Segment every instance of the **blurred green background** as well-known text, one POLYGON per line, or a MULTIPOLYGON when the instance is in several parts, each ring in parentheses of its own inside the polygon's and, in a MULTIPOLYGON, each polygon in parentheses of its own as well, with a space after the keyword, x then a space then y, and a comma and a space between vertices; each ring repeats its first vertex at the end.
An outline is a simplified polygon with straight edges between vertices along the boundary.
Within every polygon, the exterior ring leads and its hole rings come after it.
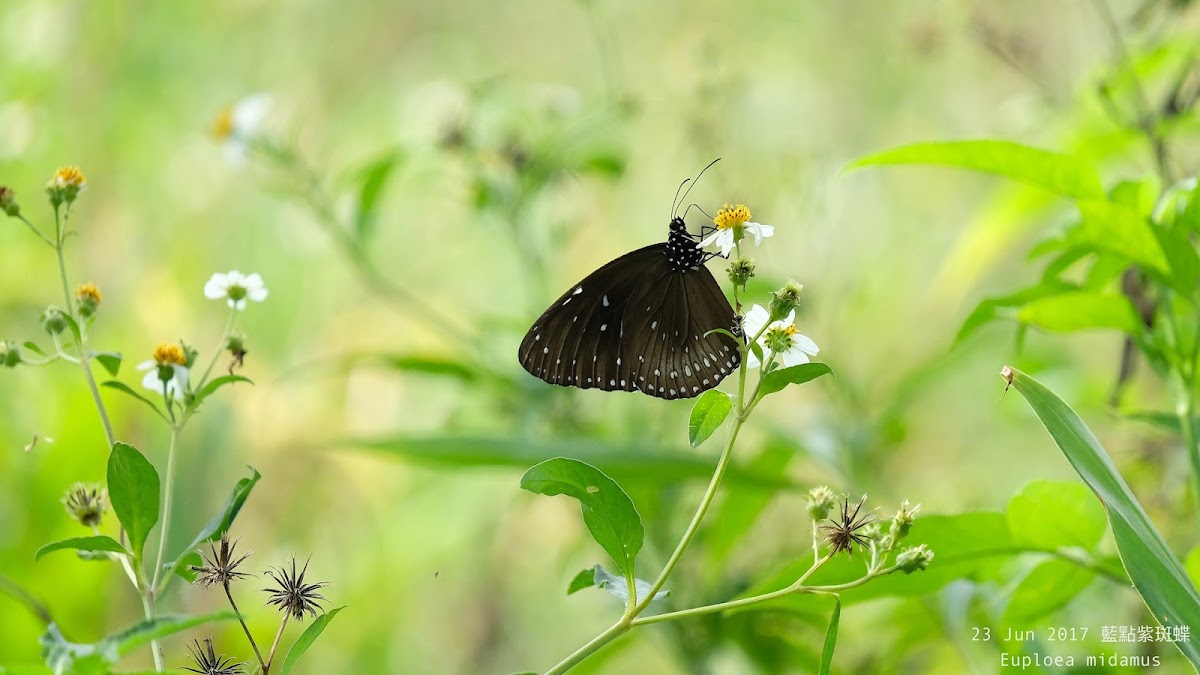
MULTIPOLYGON (((244 371, 258 386, 229 388, 207 405, 184 437, 173 545, 180 548, 221 505, 248 463, 264 474, 233 530, 259 569, 307 554, 333 605, 349 605, 308 658, 304 673, 492 673, 547 667, 610 623, 619 609, 607 595, 562 593, 573 573, 600 560, 570 501, 535 497, 516 488, 521 468, 407 460, 402 453, 366 450, 349 438, 502 439, 575 449, 565 438, 594 440, 602 449, 654 446, 714 462, 716 443, 686 450, 687 402, 551 388, 523 374, 514 356, 523 330, 561 289, 609 259, 665 237, 669 202, 679 181, 721 156, 690 197, 711 212, 725 201, 746 203, 777 235, 755 251, 765 290, 791 276, 806 286, 801 331, 815 339, 838 378, 776 396, 753 419, 738 454, 747 460, 779 447, 769 464, 795 488, 730 487, 733 494, 770 503, 746 534, 720 551, 720 509, 671 586, 680 605, 723 600, 809 547, 802 490, 822 482, 890 509, 903 497, 923 504, 923 514, 999 510, 1029 479, 1075 477, 1020 398, 1005 396, 997 372, 1006 363, 1035 372, 1084 414, 1157 518, 1183 493, 1183 456, 1152 430, 1109 414, 1105 403, 1116 372, 1120 340, 1104 333, 1066 339, 1031 332, 1018 352, 1010 327, 996 326, 952 351, 956 329, 979 297, 1011 289, 1035 275, 1020 251, 1055 225, 1065 208, 1045 195, 942 169, 842 173, 855 156, 911 140, 994 136, 1079 152, 1135 178, 1153 169, 1146 148, 1116 130, 1090 98, 1096 76, 1113 58, 1113 44, 1092 2, 942 3, 629 2, 385 3, 366 1, 77 2, 5 0, 0 15, 0 183, 15 187, 28 215, 45 224, 40 188, 59 164, 81 165, 91 184, 76 208, 68 261, 73 281, 94 280, 106 295, 92 342, 126 354, 125 383, 158 342, 184 339, 211 354, 225 311, 200 293, 210 273, 234 269, 262 274, 272 295, 240 316, 250 349, 244 371), (323 176, 332 195, 352 195, 357 169, 393 150, 403 154, 382 200, 369 254, 386 279, 454 318, 452 328, 378 294, 274 173, 255 163, 230 167, 209 130, 220 109, 257 90, 271 92, 276 104, 268 125, 323 176), (497 207, 482 174, 527 157, 565 162, 517 208, 497 207), (490 372, 474 378, 425 372, 369 354, 432 358, 490 372), (1166 470, 1137 473, 1143 456, 1158 453, 1166 470), (454 146, 464 127, 476 146, 454 146)), ((57 501, 73 480, 102 481, 106 457, 100 424, 77 369, 60 366, 0 372, 0 570, 45 600, 69 636, 91 641, 137 620, 141 609, 117 568, 58 554, 33 564, 33 551, 47 541, 81 534, 57 501), (56 441, 21 452, 35 433, 56 441)), ((958 586, 924 598, 877 602, 846 609, 836 665, 843 672, 998 672, 995 648, 969 643, 968 619, 951 620, 958 586)), ((753 634, 745 641, 713 641, 707 622, 648 629, 626 638, 581 672, 805 672, 824 626, 764 616, 719 626, 720 635, 753 634)), ((53 252, 12 220, 0 221, 0 338, 38 340, 38 313, 59 298, 53 252)), ((651 524, 643 576, 652 576, 682 530, 707 476, 628 468, 618 476, 651 524)), ((1139 598, 1098 581, 1048 625, 1133 622, 1139 598)), ((168 433, 136 403, 106 392, 118 434, 163 467, 168 433)), ((5 663, 37 663, 42 626, 20 606, 0 596, 0 656, 5 663)), ((219 595, 175 584, 164 606, 181 612, 220 608, 219 595)), ((1161 404, 1161 386, 1138 379, 1126 402, 1136 409, 1161 404)), ((274 614, 248 595, 242 602, 257 633, 271 634, 274 614)), ((224 651, 248 657, 233 624, 213 628, 224 651)), ((1187 36, 1194 17, 1184 11, 1156 35, 1187 36)), ((168 642, 169 664, 182 665, 182 639, 168 642)), ((1177 654, 1164 651, 1165 672, 1186 672, 1177 654)), ((1120 17, 1141 3, 1113 3, 1120 17)))

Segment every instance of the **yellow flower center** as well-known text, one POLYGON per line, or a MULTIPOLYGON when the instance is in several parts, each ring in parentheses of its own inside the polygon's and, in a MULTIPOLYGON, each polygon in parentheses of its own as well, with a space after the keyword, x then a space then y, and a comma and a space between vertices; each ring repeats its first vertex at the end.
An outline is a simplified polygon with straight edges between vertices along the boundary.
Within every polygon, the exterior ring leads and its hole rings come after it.
POLYGON ((102 301, 102 296, 98 287, 92 281, 77 285, 75 292, 76 298, 82 301, 86 300, 98 304, 102 301))
POLYGON ((213 123, 212 134, 217 140, 223 140, 231 136, 234 130, 234 125, 233 114, 234 110, 232 106, 229 106, 220 111, 213 123))
POLYGON ((751 216, 750 210, 744 205, 738 205, 734 207, 726 203, 723 208, 718 211, 714 219, 718 229, 723 230, 738 227, 750 220, 751 216))
POLYGON ((186 356, 182 347, 176 344, 159 344, 155 349, 153 357, 156 362, 160 365, 186 365, 186 356))
POLYGON ((785 327, 784 331, 789 337, 795 335, 798 331, 794 324, 785 327))
POLYGON ((81 188, 86 185, 86 178, 80 169, 75 166, 65 166, 58 169, 54 175, 52 182, 56 185, 64 187, 72 187, 81 188))

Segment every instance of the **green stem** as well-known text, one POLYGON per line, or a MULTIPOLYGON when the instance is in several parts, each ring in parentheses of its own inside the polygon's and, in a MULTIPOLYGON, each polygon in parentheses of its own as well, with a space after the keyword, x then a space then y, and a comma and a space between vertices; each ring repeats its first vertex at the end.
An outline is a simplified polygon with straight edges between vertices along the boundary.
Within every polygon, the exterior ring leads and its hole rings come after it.
MULTIPOLYGON (((147 620, 153 622, 156 618, 156 613, 154 605, 153 591, 150 589, 139 561, 135 561, 138 582, 137 587, 142 603, 145 616, 147 620)), ((150 644, 156 672, 163 672, 165 668, 165 663, 161 647, 157 640, 152 640, 150 644)))
POLYGON ((53 247, 56 245, 47 237, 30 221, 23 215, 18 215, 17 217, 28 226, 29 229, 47 244, 53 247))
POLYGON ((262 669, 262 675, 268 675, 270 669, 273 664, 275 656, 289 618, 289 614, 284 613, 280 626, 275 637, 266 662, 262 669))
POLYGON ((194 385, 193 390, 199 390, 206 384, 211 373, 222 352, 233 327, 237 313, 237 309, 231 308, 226 324, 221 334, 221 337, 217 347, 213 351, 212 358, 199 381, 194 385))
POLYGON ((162 522, 159 544, 154 571, 152 577, 152 587, 155 596, 160 591, 159 582, 161 578, 170 529, 176 468, 176 452, 181 429, 177 426, 172 426, 168 452, 166 479, 163 497, 162 522))
POLYGON ((231 607, 237 615, 239 622, 258 660, 263 672, 266 673, 268 668, 268 664, 263 658, 258 647, 235 602, 231 593, 229 582, 225 582, 223 586, 231 607))
MULTIPOLYGON (((581 662, 593 653, 630 629, 630 620, 627 616, 623 619, 599 635, 545 673, 545 675, 560 675, 581 662)), ((653 597, 652 593, 649 597, 653 597)))
POLYGON ((7 594, 28 608, 40 620, 47 625, 54 623, 54 619, 48 607, 29 592, 19 585, 3 575, 0 575, 0 593, 7 594))

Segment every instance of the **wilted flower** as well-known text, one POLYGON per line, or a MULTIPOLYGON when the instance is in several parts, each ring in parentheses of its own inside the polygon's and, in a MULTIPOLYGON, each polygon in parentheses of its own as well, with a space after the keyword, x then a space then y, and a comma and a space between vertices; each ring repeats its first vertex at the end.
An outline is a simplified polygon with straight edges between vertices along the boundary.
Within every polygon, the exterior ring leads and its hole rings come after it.
POLYGON ((249 299, 261 303, 268 297, 268 292, 260 275, 256 273, 244 275, 235 269, 227 273, 214 273, 204 288, 204 295, 210 299, 226 299, 228 306, 239 311, 244 310, 249 299))
POLYGON ((147 389, 176 398, 181 398, 186 389, 189 375, 187 365, 187 354, 179 344, 161 344, 156 347, 152 359, 139 363, 137 370, 146 372, 142 384, 147 389))
POLYGON ((915 547, 911 547, 903 551, 897 556, 896 563, 900 570, 904 571, 907 575, 915 571, 927 569, 935 555, 924 543, 915 547))
POLYGON ((64 203, 69 204, 73 202, 80 193, 86 190, 87 184, 86 178, 80 169, 75 166, 65 166, 58 169, 52 178, 48 181, 46 189, 51 201, 52 205, 56 207, 64 203))
MULTIPOLYGON (((781 320, 771 322, 768 312, 762 306, 755 304, 743 318, 744 334, 751 338, 758 335, 758 342, 764 351, 778 355, 786 367, 808 363, 811 356, 818 354, 820 350, 813 340, 799 333, 794 324, 794 310, 781 320)), ((752 368, 760 366, 760 360, 752 351, 747 357, 747 365, 752 368)))
POLYGON ((67 512, 72 519, 84 526, 90 528, 97 527, 101 524, 103 516, 107 508, 107 491, 97 484, 88 484, 77 482, 69 488, 62 498, 62 502, 67 512))
POLYGON ((237 571, 237 567, 249 557, 249 553, 236 557, 235 552, 236 542, 230 542, 227 532, 222 534, 218 547, 210 542, 210 555, 200 551, 204 563, 199 566, 191 566, 190 569, 197 574, 196 583, 203 587, 214 585, 220 585, 224 586, 237 579, 250 576, 246 573, 237 571))
POLYGON ((239 333, 230 334, 226 339, 225 347, 229 352, 232 358, 229 367, 229 373, 232 375, 235 369, 244 366, 245 357, 248 353, 245 343, 245 339, 243 335, 239 333))
POLYGON ((223 144, 227 162, 239 167, 245 163, 250 144, 260 135, 262 125, 270 111, 272 104, 270 95, 263 93, 257 93, 248 96, 222 110, 214 121, 212 131, 213 136, 223 144))
POLYGON ((320 604, 326 599, 317 590, 327 585, 323 582, 313 583, 304 583, 308 562, 297 574, 296 561, 292 558, 290 573, 285 566, 267 572, 275 585, 263 590, 271 596, 267 604, 273 605, 281 612, 299 621, 303 620, 306 614, 316 616, 318 611, 323 609, 320 604))
POLYGON ((80 315, 86 318, 92 316, 102 301, 102 295, 98 287, 93 282, 86 282, 75 287, 75 296, 78 303, 78 311, 80 315))
POLYGON ((826 486, 818 486, 810 490, 807 496, 808 505, 807 508, 808 513, 812 520, 819 521, 826 519, 830 511, 836 503, 836 497, 830 488, 826 486))
POLYGON ((195 667, 183 667, 184 670, 203 675, 239 675, 243 673, 243 665, 234 661, 232 658, 216 654, 211 638, 205 638, 203 647, 199 641, 194 641, 193 645, 188 648, 195 667))
POLYGON ((66 315, 62 308, 56 305, 50 305, 43 312, 40 319, 40 322, 44 330, 51 335, 56 335, 60 334, 66 329, 67 325, 66 315))
POLYGON ((773 236, 774 230, 773 226, 750 222, 751 212, 745 205, 739 205, 735 207, 726 204, 718 212, 714 218, 716 229, 708 236, 701 240, 700 246, 705 247, 715 243, 721 250, 722 255, 728 255, 744 237, 748 233, 753 235, 756 245, 760 245, 763 238, 773 236))
POLYGON ((826 541, 831 545, 831 555, 844 551, 852 555, 854 543, 865 548, 869 546, 869 540, 861 530, 869 524, 872 520, 869 513, 859 516, 860 511, 867 498, 864 494, 853 511, 850 511, 848 498, 843 499, 840 518, 828 520, 830 524, 820 527, 825 533, 826 541))
POLYGON ((0 211, 11 217, 16 217, 20 215, 20 207, 15 198, 15 190, 6 186, 0 186, 0 211))

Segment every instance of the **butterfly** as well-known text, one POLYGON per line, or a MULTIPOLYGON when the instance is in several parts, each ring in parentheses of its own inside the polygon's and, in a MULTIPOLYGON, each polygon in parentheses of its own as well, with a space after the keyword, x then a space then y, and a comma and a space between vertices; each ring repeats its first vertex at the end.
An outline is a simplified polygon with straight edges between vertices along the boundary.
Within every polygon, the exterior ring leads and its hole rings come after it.
POLYGON ((642 393, 665 399, 690 398, 712 388, 740 367, 740 343, 728 334, 712 331, 722 329, 740 335, 740 320, 705 263, 714 253, 706 253, 698 243, 705 233, 692 235, 674 203, 666 241, 634 250, 602 266, 566 291, 536 320, 523 339, 518 354, 522 366, 534 376, 555 385, 642 393))

